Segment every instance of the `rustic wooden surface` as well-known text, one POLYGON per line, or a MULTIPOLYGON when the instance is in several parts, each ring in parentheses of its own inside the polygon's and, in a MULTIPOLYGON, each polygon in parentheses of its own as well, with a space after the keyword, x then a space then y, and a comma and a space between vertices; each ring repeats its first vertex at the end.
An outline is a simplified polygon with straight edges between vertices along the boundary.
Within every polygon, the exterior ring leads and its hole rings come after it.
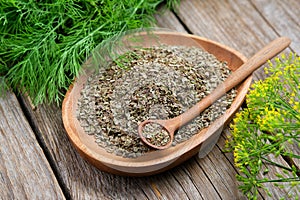
POLYGON ((7 92, 5 99, 0 97, 0 114, 1 118, 0 123, 0 158, 1 162, 0 167, 0 198, 9 199, 47 199, 52 198, 63 199, 64 195, 52 170, 44 154, 43 150, 40 146, 30 126, 23 113, 19 103, 14 94, 7 92))
MULTIPOLYGON (((99 171, 81 158, 71 145, 67 137, 62 123, 60 106, 52 105, 43 105, 33 108, 26 97, 17 98, 13 93, 8 93, 5 98, 0 98, 0 199, 151 199, 247 199, 238 190, 238 183, 235 178, 237 171, 234 166, 232 153, 222 153, 225 141, 225 135, 229 130, 225 130, 217 144, 207 156, 201 159, 196 156, 179 166, 167 172, 154 176, 137 178, 116 176, 99 171)), ((292 44, 286 52, 293 51, 300 55, 300 1, 294 0, 278 0, 274 1, 260 0, 229 0, 225 1, 213 0, 182 0, 177 13, 167 11, 157 16, 159 26, 182 32, 187 32, 208 38, 219 42, 240 51, 247 57, 251 56, 268 42, 279 36, 287 36, 291 38, 292 44)), ((286 197, 288 191, 270 188, 271 192, 274 196, 272 199, 277 199, 281 196, 286 197)), ((258 70, 255 74, 256 80, 264 77, 263 70, 258 70)), ((261 191, 259 199, 271 199, 265 193, 261 191)), ((276 172, 271 170, 271 174, 276 172)))

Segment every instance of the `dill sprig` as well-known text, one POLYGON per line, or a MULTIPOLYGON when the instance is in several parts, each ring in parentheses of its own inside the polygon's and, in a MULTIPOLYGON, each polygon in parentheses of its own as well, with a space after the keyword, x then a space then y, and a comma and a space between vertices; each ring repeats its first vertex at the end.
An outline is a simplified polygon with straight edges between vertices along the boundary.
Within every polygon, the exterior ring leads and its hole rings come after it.
MULTIPOLYGON (((27 93, 30 97, 35 105, 45 102, 60 102, 64 92, 79 73, 81 65, 90 55, 95 47, 112 37, 131 29, 148 27, 152 26, 155 21, 153 15, 157 10, 158 5, 164 0, 126 0, 122 1, 116 0, 58 0, 54 1, 48 0, 43 1, 19 0, 1 0, 0 5, 0 85, 1 89, 6 84, 11 88, 20 90, 27 93)), ((166 0, 167 6, 173 6, 178 4, 179 0, 166 0)))
POLYGON ((254 84, 246 99, 247 103, 247 107, 237 114, 233 121, 232 127, 232 136, 229 137, 226 145, 234 154, 234 161, 241 174, 237 175, 237 179, 242 183, 240 187, 243 193, 247 195, 249 199, 257 199, 260 188, 264 190, 270 195, 267 184, 281 188, 286 188, 287 194, 282 198, 295 199, 299 199, 300 175, 299 163, 300 159, 299 151, 300 145, 300 106, 299 102, 300 96, 300 57, 293 54, 287 56, 284 54, 280 57, 275 58, 275 64, 269 63, 269 67, 265 68, 265 72, 271 75, 263 81, 259 81, 254 84), (277 160, 279 155, 287 162, 286 166, 277 160), (268 174, 270 168, 275 169, 278 173, 272 175, 268 174))

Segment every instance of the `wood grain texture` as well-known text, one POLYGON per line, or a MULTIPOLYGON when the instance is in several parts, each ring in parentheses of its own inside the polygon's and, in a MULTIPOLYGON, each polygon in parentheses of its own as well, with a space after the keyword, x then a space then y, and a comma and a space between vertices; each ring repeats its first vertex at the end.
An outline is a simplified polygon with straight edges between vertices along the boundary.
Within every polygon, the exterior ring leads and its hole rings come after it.
POLYGON ((294 0, 288 0, 276 1, 276 3, 271 1, 251 0, 252 3, 278 35, 283 35, 288 37, 292 39, 291 49, 299 55, 300 53, 300 1, 294 0))
POLYGON ((169 10, 167 10, 163 7, 161 8, 160 8, 158 12, 155 16, 157 24, 155 25, 158 27, 167 29, 172 30, 177 32, 186 33, 187 33, 187 31, 184 27, 178 20, 175 14, 169 10))
POLYGON ((65 198, 49 164, 42 150, 39 145, 31 128, 26 119, 14 94, 7 92, 6 97, 0 98, 0 159, 0 199, 65 199, 65 198))
MULTIPOLYGON (((182 1, 181 6, 179 10, 178 15, 181 20, 192 33, 201 36, 214 40, 233 48, 239 51, 249 58, 257 52, 261 48, 272 40, 280 36, 286 36, 291 38, 293 44, 300 44, 299 34, 297 35, 297 31, 300 27, 295 22, 293 27, 287 27, 288 31, 277 31, 276 27, 273 27, 264 15, 265 14, 260 12, 258 7, 253 5, 250 1, 228 0, 229 1, 207 0, 190 0, 188 1, 182 1), (295 31, 297 36, 295 34, 290 34, 295 31)), ((266 78, 261 67, 254 74, 254 80, 266 78)), ((285 8, 290 8, 290 13, 295 13, 288 15, 296 16, 299 11, 296 6, 293 10, 288 0, 287 0, 285 8)), ((278 7, 280 1, 269 1, 274 7, 278 7)), ((282 23, 283 23, 285 19, 281 19, 282 23)), ((291 50, 287 50, 284 52, 288 52, 291 50)), ((272 14, 275 16, 276 12, 272 14)), ((273 19, 274 23, 277 21, 273 19)))

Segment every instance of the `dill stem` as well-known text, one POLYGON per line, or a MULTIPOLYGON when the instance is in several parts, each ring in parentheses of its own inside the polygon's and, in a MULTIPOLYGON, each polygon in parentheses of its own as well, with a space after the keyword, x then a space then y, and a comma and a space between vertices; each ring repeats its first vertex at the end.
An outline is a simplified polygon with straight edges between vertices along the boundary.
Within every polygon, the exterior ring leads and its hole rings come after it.
POLYGON ((261 157, 261 159, 265 160, 267 163, 278 167, 289 171, 292 171, 292 169, 290 168, 275 162, 271 160, 266 158, 267 157, 261 157))
POLYGON ((67 18, 63 20, 58 24, 57 23, 56 27, 54 27, 51 31, 47 33, 46 37, 43 38, 38 45, 38 46, 42 46, 42 45, 46 40, 47 39, 59 28, 61 27, 61 25, 65 23, 67 19, 67 18))

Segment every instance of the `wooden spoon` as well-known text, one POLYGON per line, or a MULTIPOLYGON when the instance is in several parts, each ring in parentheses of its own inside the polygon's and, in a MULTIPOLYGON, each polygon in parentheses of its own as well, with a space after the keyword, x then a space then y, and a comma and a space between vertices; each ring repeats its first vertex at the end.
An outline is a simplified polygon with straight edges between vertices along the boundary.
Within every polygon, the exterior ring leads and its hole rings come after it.
POLYGON ((216 89, 207 96, 200 101, 195 105, 180 115, 174 118, 165 120, 146 120, 139 124, 138 129, 138 133, 143 142, 149 146, 156 149, 165 149, 171 146, 174 136, 174 132, 187 123, 196 117, 208 107, 225 94, 231 89, 240 83, 268 60, 272 58, 287 47, 291 42, 289 38, 281 37, 274 40, 258 52, 245 63, 235 71, 222 83, 218 85, 216 89), (166 132, 167 138, 166 137, 167 142, 159 146, 154 144, 153 141, 151 142, 145 137, 145 133, 143 131, 146 125, 152 123, 159 124, 159 130, 156 132, 166 132))

